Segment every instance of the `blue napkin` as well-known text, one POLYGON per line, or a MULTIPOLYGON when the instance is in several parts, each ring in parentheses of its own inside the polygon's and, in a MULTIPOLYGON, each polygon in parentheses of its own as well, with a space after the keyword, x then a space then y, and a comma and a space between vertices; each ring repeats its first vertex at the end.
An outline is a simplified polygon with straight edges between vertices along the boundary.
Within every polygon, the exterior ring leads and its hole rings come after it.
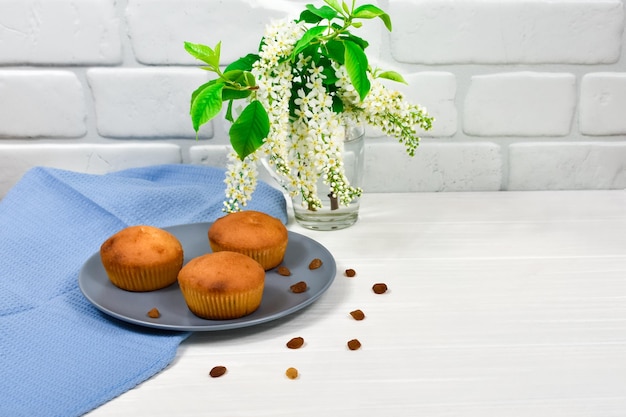
MULTIPOLYGON (((212 221, 223 215, 224 171, 216 168, 181 164, 132 169, 104 175, 93 175, 48 168, 33 168, 0 200, 0 417, 69 417, 81 415, 130 389, 160 371, 172 361, 179 345, 190 333, 164 331, 127 324, 102 314, 85 299, 78 288, 77 281, 80 268, 108 236, 129 225, 148 224, 160 227, 187 223, 212 221)), ((248 208, 265 212, 287 222, 286 207, 282 193, 260 182, 248 208)))

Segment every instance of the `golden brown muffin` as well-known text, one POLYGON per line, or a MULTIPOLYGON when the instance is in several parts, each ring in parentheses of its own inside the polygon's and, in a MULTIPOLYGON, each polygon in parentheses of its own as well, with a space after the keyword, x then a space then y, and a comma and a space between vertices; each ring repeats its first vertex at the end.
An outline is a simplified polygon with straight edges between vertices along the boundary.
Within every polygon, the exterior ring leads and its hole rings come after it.
POLYGON ((215 221, 209 229, 208 234, 209 242, 213 252, 224 251, 239 252, 251 257, 261 264, 266 271, 277 266, 283 261, 288 241, 288 231, 280 220, 264 213, 256 211, 248 210, 229 214, 215 221))
POLYGON ((188 307, 197 316, 207 319, 232 319, 242 317, 255 311, 260 305, 264 288, 265 272, 262 266, 250 257, 239 253, 227 251, 210 253, 194 258, 181 269, 178 275, 178 283, 188 307))
POLYGON ((110 280, 115 286, 128 291, 150 291, 160 289, 168 286, 175 282, 183 263, 183 249, 179 240, 169 232, 152 226, 138 225, 125 228, 108 238, 101 246, 100 251, 101 261, 110 280))

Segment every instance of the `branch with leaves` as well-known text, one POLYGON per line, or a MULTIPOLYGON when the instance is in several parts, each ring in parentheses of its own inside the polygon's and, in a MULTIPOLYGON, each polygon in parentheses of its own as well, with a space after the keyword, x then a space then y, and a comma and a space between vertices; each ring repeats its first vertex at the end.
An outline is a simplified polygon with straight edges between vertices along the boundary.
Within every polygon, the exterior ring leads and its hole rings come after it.
MULTIPOLYGON (((230 170, 249 169, 259 150, 265 154, 285 179, 283 183, 292 195, 300 192, 313 210, 321 205, 314 182, 332 175, 341 186, 334 190, 345 205, 360 192, 348 185, 342 170, 342 161, 332 166, 323 156, 341 151, 344 132, 339 128, 349 121, 372 124, 400 140, 412 155, 419 141, 415 128, 430 129, 433 120, 422 107, 405 102, 401 94, 386 89, 379 78, 405 83, 403 77, 397 72, 371 69, 366 55, 367 41, 353 34, 350 30, 360 28, 366 20, 379 19, 390 32, 392 28, 390 16, 377 6, 367 4, 358 6, 335 0, 325 0, 321 8, 308 3, 296 21, 278 21, 268 27, 257 54, 249 54, 221 69, 220 62, 221 41, 214 47, 186 42, 185 47, 188 53, 207 65, 202 68, 215 74, 216 78, 202 85, 192 93, 190 115, 195 131, 219 114, 226 104, 225 118, 232 123, 229 131, 230 141, 237 158, 230 170), (235 102, 247 103, 235 118, 235 102)), ((227 211, 239 210, 248 201, 255 186, 228 182, 229 202, 225 203, 227 211)))

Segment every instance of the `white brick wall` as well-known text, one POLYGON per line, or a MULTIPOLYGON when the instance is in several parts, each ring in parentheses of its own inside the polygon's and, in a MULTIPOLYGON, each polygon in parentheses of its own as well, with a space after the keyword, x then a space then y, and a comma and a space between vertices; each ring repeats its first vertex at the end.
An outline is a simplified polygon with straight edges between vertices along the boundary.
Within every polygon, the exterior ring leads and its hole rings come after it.
POLYGON ((78 137, 86 134, 86 111, 84 91, 77 77, 73 72, 60 70, 1 70, 0 75, 0 135, 10 137, 20 138, 37 137, 78 137))
POLYGON ((207 44, 212 47, 222 40, 222 63, 227 64, 257 48, 266 23, 272 18, 281 18, 287 15, 284 6, 288 2, 274 1, 264 2, 239 0, 217 1, 181 0, 129 0, 125 14, 134 52, 139 62, 146 64, 197 64, 193 57, 189 56, 182 47, 184 41, 207 44))
POLYGON ((564 136, 569 134, 576 102, 575 75, 567 73, 537 73, 524 72, 520 73, 504 73, 488 75, 472 76, 464 105, 464 130, 467 134, 477 136, 564 136))
POLYGON ((0 65, 26 64, 45 65, 97 65, 120 64, 122 60, 121 49, 122 43, 119 26, 121 17, 117 15, 113 0, 72 1, 56 0, 48 1, 26 0, 0 0, 0 65))
POLYGON ((391 48, 394 58, 401 62, 435 64, 464 63, 497 64, 526 63, 532 64, 551 63, 585 64, 614 63, 620 58, 624 14, 622 2, 618 0, 504 0, 500 1, 470 0, 455 1, 435 0, 391 0, 389 11, 395 22, 391 48))
MULTIPOLYGON (((396 86, 410 98, 426 106, 437 119, 433 131, 426 133, 415 158, 406 157, 401 145, 368 128, 366 189, 373 191, 451 191, 476 190, 597 189, 626 189, 626 63, 625 6, 623 0, 461 0, 372 0, 391 14, 395 30, 389 35, 379 21, 367 22, 361 35, 371 42, 369 53, 374 65, 401 71, 410 84, 396 86)), ((183 40, 211 44, 222 41, 223 63, 254 50, 268 19, 295 15, 309 0, 0 0, 0 198, 31 166, 44 165, 96 173, 158 163, 224 164, 228 141, 222 121, 215 121, 203 129, 197 142, 188 118, 189 93, 209 76, 183 49, 183 40)))
POLYGON ((581 80, 580 105, 580 131, 586 135, 619 135, 626 132, 626 72, 620 73, 596 73, 586 74, 581 80))
POLYGON ((626 143, 601 143, 587 142, 565 143, 535 143, 529 142, 511 145, 509 155, 510 161, 509 188, 516 190, 546 190, 579 189, 626 188, 626 143))
MULTIPOLYGON (((96 113, 97 131, 101 136, 122 138, 127 137, 162 138, 169 137, 195 138, 195 131, 189 129, 189 98, 195 88, 209 80, 208 72, 188 68, 151 68, 92 68, 87 71, 87 77, 92 93, 96 113)), ((200 132, 202 137, 212 137, 212 124, 200 132)))

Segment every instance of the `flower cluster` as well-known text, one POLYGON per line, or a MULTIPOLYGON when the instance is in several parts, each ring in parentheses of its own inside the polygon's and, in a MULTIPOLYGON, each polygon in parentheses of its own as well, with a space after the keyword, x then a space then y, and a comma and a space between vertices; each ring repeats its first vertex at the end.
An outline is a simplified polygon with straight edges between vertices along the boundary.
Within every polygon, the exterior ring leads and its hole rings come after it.
POLYGON ((391 31, 389 16, 376 6, 366 5, 350 8, 345 2, 341 5, 335 0, 323 0, 327 5, 320 8, 308 5, 297 21, 279 20, 267 26, 258 54, 251 54, 230 65, 222 72, 219 66, 220 43, 213 49, 203 45, 185 43, 187 51, 209 65, 205 68, 218 74, 219 78, 203 85, 192 96, 191 114, 195 129, 218 113, 223 101, 229 101, 227 119, 233 122, 230 132, 233 147, 225 181, 227 185, 225 211, 229 212, 241 210, 251 198, 257 182, 257 163, 264 160, 280 180, 281 184, 292 197, 301 196, 303 206, 314 211, 322 208, 322 201, 317 193, 320 181, 329 188, 331 200, 345 206, 361 195, 362 190, 350 184, 345 174, 342 154, 348 126, 371 125, 404 144, 409 155, 413 156, 419 143, 416 127, 429 130, 433 121, 424 108, 406 101, 402 94, 386 87, 380 79, 404 82, 401 76, 393 71, 381 72, 370 68, 364 51, 368 42, 349 33, 349 27, 361 27, 360 19, 380 18, 391 31), (235 99, 245 99, 249 104, 235 121, 232 114, 232 104, 235 99))
POLYGON ((387 88, 377 79, 373 79, 371 83, 371 89, 367 97, 361 103, 357 93, 349 85, 349 81, 344 67, 339 69, 342 85, 349 86, 341 91, 341 97, 344 103, 349 103, 353 112, 362 113, 367 124, 380 128, 382 132, 397 139, 404 144, 410 157, 414 155, 420 139, 414 127, 418 126, 424 130, 431 130, 433 118, 429 116, 425 108, 417 104, 407 101, 402 93, 387 88))

